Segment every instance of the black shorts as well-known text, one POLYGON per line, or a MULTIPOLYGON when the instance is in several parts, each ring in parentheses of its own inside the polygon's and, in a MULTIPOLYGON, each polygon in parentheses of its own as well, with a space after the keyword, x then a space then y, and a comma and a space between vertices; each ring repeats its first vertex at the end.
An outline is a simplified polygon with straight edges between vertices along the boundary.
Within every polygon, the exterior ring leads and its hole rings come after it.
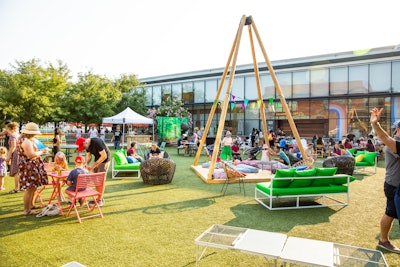
POLYGON ((386 204, 386 208, 385 213, 386 215, 397 219, 398 217, 396 210, 395 202, 394 199, 397 189, 397 188, 385 182, 384 185, 384 192, 387 199, 386 204))

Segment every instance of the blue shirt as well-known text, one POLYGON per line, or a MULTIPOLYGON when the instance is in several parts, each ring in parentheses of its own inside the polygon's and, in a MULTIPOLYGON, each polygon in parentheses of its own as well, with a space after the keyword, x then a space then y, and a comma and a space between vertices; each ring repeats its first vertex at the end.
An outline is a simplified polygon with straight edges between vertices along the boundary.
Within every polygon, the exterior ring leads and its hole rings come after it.
MULTIPOLYGON (((88 170, 81 168, 75 168, 75 169, 71 171, 67 179, 67 181, 71 181, 72 183, 73 184, 66 189, 66 190, 73 191, 77 190, 76 189, 76 185, 79 174, 85 174, 89 173, 88 170)), ((82 191, 86 188, 81 188, 83 189, 79 189, 79 191, 82 191)))

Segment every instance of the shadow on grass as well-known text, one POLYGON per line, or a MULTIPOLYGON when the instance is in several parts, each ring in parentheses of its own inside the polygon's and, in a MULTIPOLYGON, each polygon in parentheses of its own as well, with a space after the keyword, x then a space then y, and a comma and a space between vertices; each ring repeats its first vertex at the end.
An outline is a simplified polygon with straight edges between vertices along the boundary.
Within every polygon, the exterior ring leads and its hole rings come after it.
POLYGON ((231 210, 235 215, 236 218, 226 223, 226 225, 261 230, 272 232, 289 232, 293 227, 301 225, 311 225, 321 223, 329 222, 329 217, 337 212, 337 210, 329 208, 296 209, 292 210, 279 210, 271 211, 263 207, 257 203, 251 204, 239 204, 231 208, 231 210), (258 218, 254 220, 250 220, 247 218, 258 218))

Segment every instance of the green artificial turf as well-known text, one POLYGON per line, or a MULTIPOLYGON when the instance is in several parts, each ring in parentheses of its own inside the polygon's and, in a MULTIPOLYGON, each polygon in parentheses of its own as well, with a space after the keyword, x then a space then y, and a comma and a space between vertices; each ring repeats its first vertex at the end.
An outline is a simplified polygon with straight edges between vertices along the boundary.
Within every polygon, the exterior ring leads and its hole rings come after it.
MULTIPOLYGON (((167 150, 177 165, 175 176, 171 184, 154 186, 144 185, 142 180, 111 180, 111 173, 107 178, 105 196, 106 204, 102 208, 105 218, 95 218, 84 220, 82 224, 78 223, 74 215, 67 218, 61 216, 40 218, 22 215, 23 206, 22 199, 23 193, 6 194, 13 186, 12 177, 6 177, 6 191, 0 192, 0 266, 61 266, 73 260, 87 266, 196 266, 196 247, 193 240, 213 224, 220 224, 283 233, 292 236, 322 240, 375 249, 379 235, 379 223, 385 207, 385 199, 383 191, 384 168, 378 168, 378 174, 368 176, 356 175, 356 180, 351 185, 351 197, 349 206, 342 208, 329 208, 270 211, 254 201, 254 183, 245 184, 246 196, 240 193, 236 185, 230 185, 225 196, 220 193, 222 184, 206 184, 189 168, 195 157, 178 156, 175 148, 167 147, 167 150)), ((264 266, 274 263, 257 256, 249 255, 235 251, 208 248, 199 266, 264 266)), ((390 235, 394 244, 400 247, 400 233, 397 219, 390 235)), ((399 255, 384 253, 389 266, 398 266, 400 259, 399 255)), ((50 195, 51 189, 46 189, 44 195, 47 200, 50 195)), ((205 162, 206 158, 202 156, 198 164, 205 162)), ((378 164, 383 167, 383 161, 378 164)))

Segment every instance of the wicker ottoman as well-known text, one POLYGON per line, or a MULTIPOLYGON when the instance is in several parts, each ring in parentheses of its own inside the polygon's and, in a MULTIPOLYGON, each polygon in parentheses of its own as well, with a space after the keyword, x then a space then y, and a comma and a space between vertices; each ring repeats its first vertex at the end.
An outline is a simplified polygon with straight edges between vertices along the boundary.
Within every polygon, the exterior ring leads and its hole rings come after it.
POLYGON ((355 158, 350 156, 340 156, 336 157, 332 157, 327 159, 323 162, 323 167, 336 167, 338 168, 336 173, 339 174, 344 174, 353 175, 355 163, 355 158))
POLYGON ((149 159, 142 162, 140 166, 140 170, 141 174, 144 184, 155 185, 166 184, 171 183, 175 172, 176 166, 175 162, 170 159, 164 158, 156 158, 154 159, 149 159))

